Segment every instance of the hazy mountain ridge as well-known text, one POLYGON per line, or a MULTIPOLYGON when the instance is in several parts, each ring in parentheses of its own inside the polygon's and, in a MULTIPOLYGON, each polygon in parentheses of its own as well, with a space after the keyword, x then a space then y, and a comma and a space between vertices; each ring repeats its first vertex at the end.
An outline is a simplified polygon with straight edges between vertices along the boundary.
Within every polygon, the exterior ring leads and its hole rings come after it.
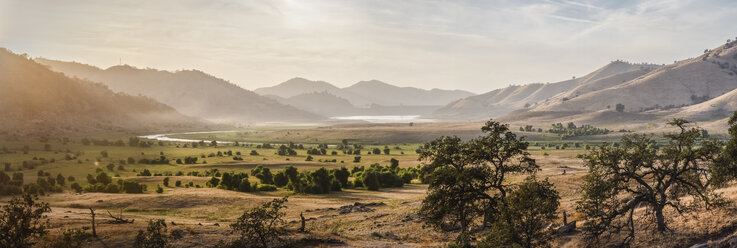
POLYGON ((324 91, 320 92, 306 93, 286 98, 273 95, 267 95, 265 96, 276 100, 284 104, 290 105, 307 111, 325 116, 333 117, 340 116, 375 115, 422 115, 433 111, 439 107, 437 106, 405 105, 389 106, 374 104, 362 107, 355 106, 345 99, 324 91))
POLYGON ((628 81, 642 74, 642 71, 657 66, 641 64, 634 64, 618 61, 614 61, 603 67, 582 77, 554 83, 536 83, 524 85, 515 85, 491 91, 480 95, 468 97, 449 104, 426 116, 449 120, 478 120, 502 116, 531 106, 538 103, 548 101, 568 94, 575 89, 590 87, 601 84, 608 84, 612 81, 628 81))
POLYGON ((254 92, 264 95, 274 95, 286 98, 292 97, 297 95, 318 92, 327 92, 350 101, 354 106, 363 107, 375 104, 386 106, 411 105, 429 106, 434 105, 440 106, 461 98, 474 95, 473 93, 460 90, 445 90, 437 89, 427 90, 411 87, 400 87, 376 80, 366 81, 362 81, 348 87, 340 88, 323 81, 312 81, 302 78, 294 78, 274 86, 261 88, 254 90, 254 92))
POLYGON ((324 117, 299 110, 293 107, 282 104, 272 99, 261 96, 224 80, 196 70, 184 70, 173 72, 150 69, 141 69, 125 65, 102 69, 73 62, 64 62, 37 58, 38 62, 47 65, 53 70, 59 71, 68 75, 103 83, 107 85, 114 91, 147 96, 172 106, 180 112, 192 116, 196 116, 212 120, 232 122, 301 121, 312 121, 324 119, 324 117))
POLYGON ((355 106, 353 106, 348 100, 324 91, 322 92, 304 93, 287 98, 271 95, 268 96, 284 104, 290 105, 310 112, 325 116, 351 115, 357 111, 355 106))
POLYGON ((61 73, 51 71, 46 67, 23 56, 14 54, 8 50, 0 49, 0 58, 0 126, 3 131, 11 131, 16 134, 82 133, 100 131, 126 131, 157 130, 183 128, 204 128, 206 124, 194 118, 184 116, 169 106, 145 97, 116 93, 101 84, 70 78, 61 73))

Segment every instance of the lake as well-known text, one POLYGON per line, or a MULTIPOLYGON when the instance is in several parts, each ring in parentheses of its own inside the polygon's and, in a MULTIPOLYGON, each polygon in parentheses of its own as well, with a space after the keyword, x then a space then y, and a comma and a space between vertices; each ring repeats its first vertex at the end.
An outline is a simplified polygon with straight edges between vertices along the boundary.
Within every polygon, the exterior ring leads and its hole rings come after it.
POLYGON ((408 123, 412 122, 417 123, 424 123, 435 122, 438 120, 421 118, 420 119, 421 115, 376 115, 374 116, 344 116, 330 117, 331 119, 338 120, 360 120, 369 122, 374 123, 408 123))

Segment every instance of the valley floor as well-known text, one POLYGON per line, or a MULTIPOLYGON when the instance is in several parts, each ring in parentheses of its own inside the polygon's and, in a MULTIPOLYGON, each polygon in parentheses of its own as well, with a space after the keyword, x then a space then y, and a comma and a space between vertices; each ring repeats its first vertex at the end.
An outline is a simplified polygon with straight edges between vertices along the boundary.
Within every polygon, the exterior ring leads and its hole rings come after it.
MULTIPOLYGON (((64 192, 45 195, 40 200, 50 203, 52 210, 48 215, 52 228, 44 239, 48 241, 59 236, 64 229, 91 227, 90 207, 95 210, 98 238, 90 239, 82 247, 128 247, 132 245, 137 232, 145 228, 149 219, 165 219, 169 233, 177 234, 172 240, 174 247, 208 247, 234 238, 229 225, 247 209, 273 199, 288 196, 285 218, 291 231, 285 239, 305 247, 428 247, 441 246, 454 239, 458 233, 449 233, 426 227, 417 213, 426 194, 427 185, 419 184, 415 181, 400 188, 383 188, 379 191, 351 189, 319 195, 296 194, 283 188, 272 192, 247 193, 204 187, 207 177, 186 176, 187 172, 196 171, 202 173, 214 169, 224 172, 248 172, 259 164, 274 172, 292 164, 301 171, 312 170, 322 167, 331 168, 366 166, 375 163, 385 165, 394 157, 403 168, 416 167, 419 163, 415 150, 422 142, 442 134, 433 131, 420 135, 429 130, 440 130, 440 124, 424 124, 415 130, 408 126, 387 125, 334 127, 325 129, 264 130, 253 133, 210 134, 186 135, 182 138, 214 140, 247 140, 255 142, 281 142, 293 140, 311 147, 322 142, 335 144, 345 138, 364 145, 361 162, 353 163, 354 155, 339 153, 331 155, 335 148, 330 146, 326 155, 315 155, 314 161, 306 161, 306 149, 298 149, 296 157, 275 155, 275 149, 259 148, 252 144, 237 147, 231 144, 214 146, 184 147, 184 143, 155 143, 149 147, 81 145, 78 137, 67 143, 60 140, 36 141, 8 139, 0 144, 7 152, 0 155, 0 162, 10 162, 12 172, 23 172, 25 182, 36 182, 40 170, 55 175, 74 176, 84 187, 86 175, 101 171, 114 175, 113 180, 128 179, 147 185, 148 191, 143 194, 75 193, 66 186, 64 192), (105 169, 107 163, 118 165, 127 158, 156 158, 163 154, 172 160, 169 164, 155 165, 137 163, 124 165, 124 169, 105 169), (156 173, 176 173, 182 171, 185 175, 169 175, 170 185, 159 194, 153 190, 166 176, 137 176, 144 168, 156 173), (197 164, 175 164, 173 160, 188 156, 200 157, 197 164), (131 224, 113 224, 109 215, 120 216, 136 220, 131 224), (358 211, 343 214, 340 209, 357 204, 372 204, 358 211), (397 131, 407 130, 411 135, 402 137, 406 142, 390 142, 397 131), (390 148, 390 154, 365 154, 373 148, 390 148), (306 233, 298 233, 300 212, 306 219, 306 233), (174 187, 174 181, 191 182, 202 187, 174 187), (20 165, 28 161, 41 161, 40 157, 47 161, 29 168, 20 165), (232 151, 233 156, 217 156, 213 153, 232 151), (77 159, 64 159, 65 154, 78 154, 77 159), (242 152, 242 160, 232 160, 236 152, 242 152), (325 139, 313 140, 332 131, 325 139), (258 156, 248 155, 251 150, 258 151, 258 156), (325 162, 333 158, 338 162, 325 162)), ((587 153, 582 144, 594 144, 613 140, 609 135, 562 141, 544 133, 529 133, 531 146, 529 151, 541 167, 538 177, 551 179, 561 196, 558 225, 562 224, 563 211, 567 212, 569 221, 578 221, 581 228, 581 216, 576 213, 576 203, 580 197, 581 178, 588 172, 580 156, 587 153), (569 149, 554 149, 562 143, 569 143, 569 149)), ((665 234, 640 233, 634 243, 636 247, 684 247, 730 237, 737 229, 734 207, 682 216, 670 212, 672 231, 665 234)), ((580 247, 585 245, 578 231, 555 238, 553 247, 580 247)), ((469 128, 480 124, 455 124, 456 133, 469 136, 478 132, 469 128)), ((737 201, 737 186, 721 190, 729 198, 737 201)), ((525 175, 518 175, 509 180, 521 180, 525 175)), ((107 137, 112 141, 129 137, 107 137)), ((3 197, 0 201, 7 202, 10 197, 3 197)))

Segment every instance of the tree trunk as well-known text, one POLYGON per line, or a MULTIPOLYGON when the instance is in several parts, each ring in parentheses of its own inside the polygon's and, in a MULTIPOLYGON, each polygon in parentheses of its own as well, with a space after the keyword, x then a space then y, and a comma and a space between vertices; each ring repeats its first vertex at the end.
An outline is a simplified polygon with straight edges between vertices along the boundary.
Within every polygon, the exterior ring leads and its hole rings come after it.
POLYGON ((659 206, 656 206, 654 209, 656 217, 657 226, 657 230, 660 232, 665 232, 667 229, 663 213, 663 207, 659 206))
POLYGON ((95 225, 95 214, 93 209, 91 208, 90 207, 92 222, 92 235, 93 237, 97 237, 95 225))

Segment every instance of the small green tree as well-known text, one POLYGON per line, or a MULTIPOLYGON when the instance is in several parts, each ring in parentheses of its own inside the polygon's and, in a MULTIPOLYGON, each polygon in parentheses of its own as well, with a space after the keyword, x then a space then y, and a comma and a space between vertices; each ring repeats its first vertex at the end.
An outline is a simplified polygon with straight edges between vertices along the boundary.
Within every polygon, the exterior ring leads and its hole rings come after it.
POLYGON ((361 180, 362 184, 365 186, 367 190, 376 191, 380 190, 381 184, 379 178, 379 172, 374 170, 368 170, 364 172, 363 172, 361 180))
POLYGON ((273 179, 274 185, 278 187, 282 187, 286 186, 289 182, 289 180, 284 170, 281 170, 274 174, 273 179))
POLYGON ((261 183, 266 184, 274 184, 273 180, 273 176, 269 168, 258 165, 257 167, 251 170, 251 175, 261 180, 261 183))
POLYGON ((249 178, 243 178, 239 184, 238 189, 238 191, 243 192, 251 192, 252 190, 251 185, 248 179, 249 178))
POLYGON ((66 182, 66 178, 60 173, 59 173, 56 178, 56 183, 61 186, 64 186, 66 182))
POLYGON ((619 103, 617 104, 616 104, 615 108, 617 112, 623 112, 625 108, 625 105, 624 105, 620 103, 619 103))
POLYGON ((534 176, 530 176, 516 189, 510 193, 506 200, 505 208, 501 210, 502 221, 498 221, 494 222, 488 233, 487 231, 486 238, 479 245, 479 247, 523 247, 527 248, 534 247, 545 247, 549 246, 549 242, 552 238, 552 231, 547 228, 556 218, 556 212, 559 206, 560 197, 555 189, 553 184, 546 179, 542 181, 538 181, 534 176))
POLYGON ((716 164, 711 168, 713 172, 712 182, 718 186, 724 186, 729 181, 737 177, 737 112, 735 112, 728 122, 729 126, 728 133, 730 134, 730 138, 727 142, 725 147, 716 164))
POLYGON ((49 205, 43 202, 39 202, 37 197, 29 194, 25 194, 21 196, 13 197, 7 205, 3 206, 0 212, 0 247, 15 247, 19 248, 32 247, 35 243, 34 239, 40 238, 48 233, 47 229, 49 226, 49 222, 47 218, 44 214, 51 211, 49 205))
POLYGON ((154 220, 149 220, 148 225, 146 231, 140 230, 139 231, 135 239, 134 246, 136 248, 163 248, 168 247, 169 239, 166 233, 167 226, 164 219, 156 219, 154 220))
POLYGON ((339 168, 341 169, 333 169, 331 173, 340 184, 342 188, 346 188, 348 185, 348 177, 349 179, 351 173, 349 172, 347 168, 343 167, 339 168))
POLYGON ((230 225, 233 231, 239 235, 239 238, 232 243, 229 247, 273 247, 276 243, 280 241, 280 236, 284 231, 284 222, 283 218, 285 213, 280 210, 286 208, 287 197, 279 199, 274 199, 261 205, 261 206, 249 209, 232 224, 230 225))

